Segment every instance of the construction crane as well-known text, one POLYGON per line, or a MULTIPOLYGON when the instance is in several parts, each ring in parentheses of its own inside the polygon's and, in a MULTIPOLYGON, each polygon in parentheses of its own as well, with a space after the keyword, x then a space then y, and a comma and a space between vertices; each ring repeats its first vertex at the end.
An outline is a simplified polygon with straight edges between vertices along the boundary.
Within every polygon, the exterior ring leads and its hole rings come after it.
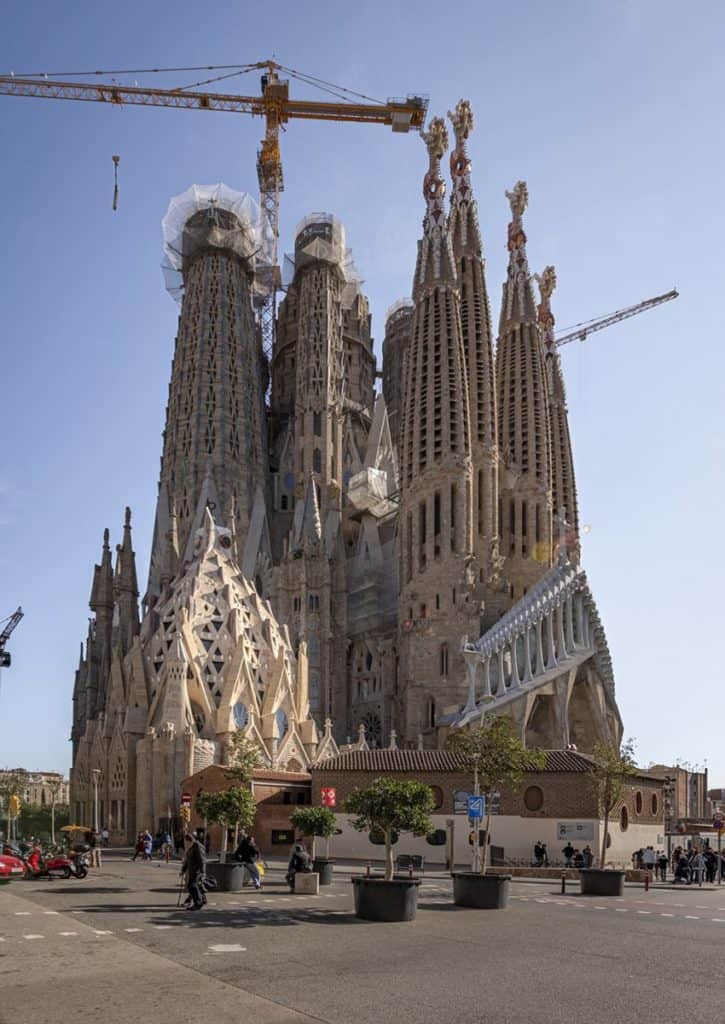
MULTIPOLYGON (((54 74, 15 76, 0 76, 0 94, 30 97, 107 103, 116 106, 138 105, 250 114, 266 118, 265 132, 256 158, 261 210, 274 245, 270 262, 258 267, 258 276, 264 295, 257 307, 265 352, 271 353, 276 309, 276 292, 282 282, 278 264, 279 198, 284 186, 279 135, 285 124, 293 119, 364 123, 389 125, 395 133, 424 128, 428 99, 421 95, 409 95, 403 99, 375 100, 334 84, 294 70, 271 60, 245 65, 143 70, 150 73, 209 70, 229 72, 194 85, 204 85, 255 70, 262 70, 260 96, 251 96, 195 91, 194 86, 166 89, 126 86, 117 83, 56 81, 54 74), (334 95, 337 102, 289 99, 289 78, 279 78, 280 71, 305 84, 314 86, 334 95)), ((80 76, 140 74, 142 70, 84 73, 80 76)))
POLYGON ((621 321, 637 315, 660 304, 676 299, 679 293, 674 289, 666 293, 643 301, 637 304, 618 310, 603 317, 580 323, 563 333, 555 336, 554 341, 556 348, 576 340, 584 341, 589 334, 601 330, 621 321))
POLYGON ((24 615, 22 608, 20 606, 14 613, 6 619, 4 627, 0 633, 0 668, 11 666, 11 656, 9 652, 5 651, 5 646, 9 638, 23 617, 24 615))

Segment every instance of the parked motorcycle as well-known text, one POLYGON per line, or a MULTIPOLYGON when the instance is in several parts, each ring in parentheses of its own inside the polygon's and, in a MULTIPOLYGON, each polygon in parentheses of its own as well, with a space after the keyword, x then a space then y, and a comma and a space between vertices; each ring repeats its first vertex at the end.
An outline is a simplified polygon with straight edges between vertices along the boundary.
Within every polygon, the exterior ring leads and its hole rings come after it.
POLYGON ((85 878, 88 873, 88 857, 82 854, 68 856, 62 855, 55 855, 44 858, 39 847, 35 847, 26 859, 26 877, 33 878, 55 878, 60 877, 66 879, 73 877, 79 879, 85 878))

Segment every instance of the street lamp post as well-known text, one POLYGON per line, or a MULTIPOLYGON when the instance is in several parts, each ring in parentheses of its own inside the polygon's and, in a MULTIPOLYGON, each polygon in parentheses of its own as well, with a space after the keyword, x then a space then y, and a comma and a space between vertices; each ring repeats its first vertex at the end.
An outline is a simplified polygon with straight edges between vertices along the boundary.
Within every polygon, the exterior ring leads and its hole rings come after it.
MULTIPOLYGON (((473 825, 475 826, 473 848, 472 867, 472 871, 477 874, 480 870, 479 830, 479 820, 474 818, 473 825)), ((473 795, 477 797, 480 796, 480 788, 478 772, 479 755, 474 755, 474 791, 473 795)))
POLYGON ((99 826, 98 815, 98 786, 101 773, 99 768, 92 769, 94 797, 93 826, 97 833, 99 826))

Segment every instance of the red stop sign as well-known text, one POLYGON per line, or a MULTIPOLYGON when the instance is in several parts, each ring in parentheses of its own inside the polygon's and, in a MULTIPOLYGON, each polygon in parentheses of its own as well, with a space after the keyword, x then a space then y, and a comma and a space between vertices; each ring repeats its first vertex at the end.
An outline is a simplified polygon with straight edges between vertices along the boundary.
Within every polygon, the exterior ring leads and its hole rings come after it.
POLYGON ((336 789, 332 787, 321 787, 321 800, 323 805, 329 807, 336 807, 336 789))

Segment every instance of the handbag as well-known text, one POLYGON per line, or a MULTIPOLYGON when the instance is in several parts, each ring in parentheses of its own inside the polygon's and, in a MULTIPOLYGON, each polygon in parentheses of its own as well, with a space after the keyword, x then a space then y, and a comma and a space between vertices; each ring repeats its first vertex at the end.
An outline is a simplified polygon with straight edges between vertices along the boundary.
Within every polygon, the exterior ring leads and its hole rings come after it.
POLYGON ((256 862, 256 867, 261 878, 266 874, 266 865, 261 859, 256 862))

